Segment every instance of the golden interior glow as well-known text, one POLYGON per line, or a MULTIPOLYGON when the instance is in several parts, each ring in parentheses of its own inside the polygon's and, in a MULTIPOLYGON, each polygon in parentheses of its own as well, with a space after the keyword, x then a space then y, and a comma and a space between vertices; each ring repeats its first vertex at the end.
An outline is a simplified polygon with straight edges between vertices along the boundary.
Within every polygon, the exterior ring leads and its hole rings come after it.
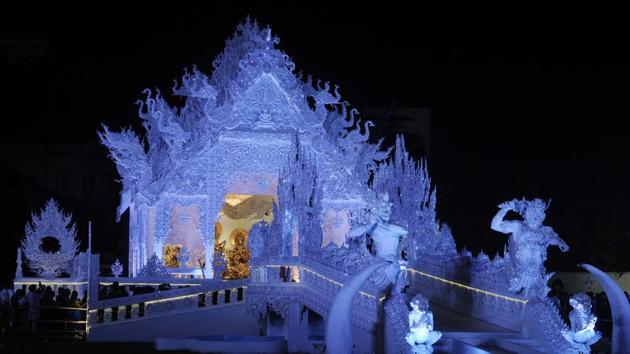
POLYGON ((173 245, 166 244, 164 247, 164 253, 163 255, 164 265, 169 268, 177 268, 181 266, 179 261, 178 256, 180 252, 183 247, 181 244, 173 245))
POLYGON ((236 206, 241 203, 253 196, 254 195, 242 194, 227 194, 225 198, 225 202, 230 205, 232 206, 236 206))

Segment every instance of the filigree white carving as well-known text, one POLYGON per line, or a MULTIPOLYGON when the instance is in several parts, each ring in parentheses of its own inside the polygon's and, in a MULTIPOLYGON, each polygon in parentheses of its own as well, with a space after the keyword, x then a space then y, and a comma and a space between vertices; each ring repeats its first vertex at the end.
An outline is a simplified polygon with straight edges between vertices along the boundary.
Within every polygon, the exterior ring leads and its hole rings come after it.
POLYGON ((22 242, 21 247, 22 251, 28 262, 28 266, 33 270, 46 277, 52 277, 60 275, 65 272, 70 272, 73 259, 78 251, 78 243, 76 239, 76 227, 72 222, 72 215, 69 213, 65 213, 59 208, 58 203, 53 199, 49 199, 41 213, 32 213, 32 221, 27 223, 25 227, 25 238, 22 242), (59 250, 53 253, 46 252, 41 249, 42 241, 44 237, 52 237, 59 241, 59 250))

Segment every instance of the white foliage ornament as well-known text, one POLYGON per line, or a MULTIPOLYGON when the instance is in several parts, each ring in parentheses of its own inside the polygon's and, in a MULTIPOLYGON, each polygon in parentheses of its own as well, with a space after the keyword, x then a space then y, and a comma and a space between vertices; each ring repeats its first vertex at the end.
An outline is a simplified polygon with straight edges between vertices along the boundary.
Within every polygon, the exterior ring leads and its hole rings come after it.
POLYGON ((59 208, 58 204, 54 199, 50 199, 46 204, 40 214, 32 213, 32 222, 28 222, 25 226, 25 236, 21 246, 24 255, 28 261, 28 266, 40 275, 46 277, 54 277, 69 271, 73 260, 78 251, 78 243, 75 239, 76 233, 76 227, 72 222, 72 215, 69 213, 65 213, 59 208), (60 248, 55 252, 47 252, 41 249, 42 240, 47 237, 51 237, 58 240, 60 248))

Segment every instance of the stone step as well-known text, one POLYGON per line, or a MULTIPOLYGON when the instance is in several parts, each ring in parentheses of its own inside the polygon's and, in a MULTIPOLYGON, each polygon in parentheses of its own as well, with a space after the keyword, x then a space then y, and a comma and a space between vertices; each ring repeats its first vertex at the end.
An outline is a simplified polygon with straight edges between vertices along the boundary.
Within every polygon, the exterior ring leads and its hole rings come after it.
POLYGON ((205 336, 181 338, 158 338, 155 342, 155 348, 160 351, 185 350, 202 353, 287 353, 287 343, 284 337, 258 336, 222 336, 216 335, 214 336, 205 336))
POLYGON ((501 339, 497 340, 497 346, 502 348, 515 351, 519 353, 526 354, 535 354, 546 353, 545 348, 541 346, 538 342, 532 339, 521 338, 523 339, 501 339))

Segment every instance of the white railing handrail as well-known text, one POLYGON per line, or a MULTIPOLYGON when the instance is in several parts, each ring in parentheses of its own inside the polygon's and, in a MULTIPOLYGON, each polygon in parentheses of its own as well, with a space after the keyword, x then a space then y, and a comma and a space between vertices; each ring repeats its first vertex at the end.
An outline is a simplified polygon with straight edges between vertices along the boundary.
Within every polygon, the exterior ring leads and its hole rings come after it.
POLYGON ((183 288, 163 291, 145 294, 135 295, 111 299, 99 300, 90 306, 90 310, 106 309, 106 308, 126 306, 150 301, 161 300, 186 296, 191 296, 215 291, 228 290, 245 286, 249 283, 249 279, 238 279, 240 280, 219 281, 200 285, 192 287, 183 288))
POLYGON ((110 284, 117 281, 121 286, 130 285, 144 285, 157 286, 166 283, 172 286, 185 286, 198 285, 215 282, 219 282, 222 280, 202 279, 194 278, 196 279, 184 278, 168 278, 146 277, 135 277, 131 278, 123 277, 99 277, 99 284, 110 284))

